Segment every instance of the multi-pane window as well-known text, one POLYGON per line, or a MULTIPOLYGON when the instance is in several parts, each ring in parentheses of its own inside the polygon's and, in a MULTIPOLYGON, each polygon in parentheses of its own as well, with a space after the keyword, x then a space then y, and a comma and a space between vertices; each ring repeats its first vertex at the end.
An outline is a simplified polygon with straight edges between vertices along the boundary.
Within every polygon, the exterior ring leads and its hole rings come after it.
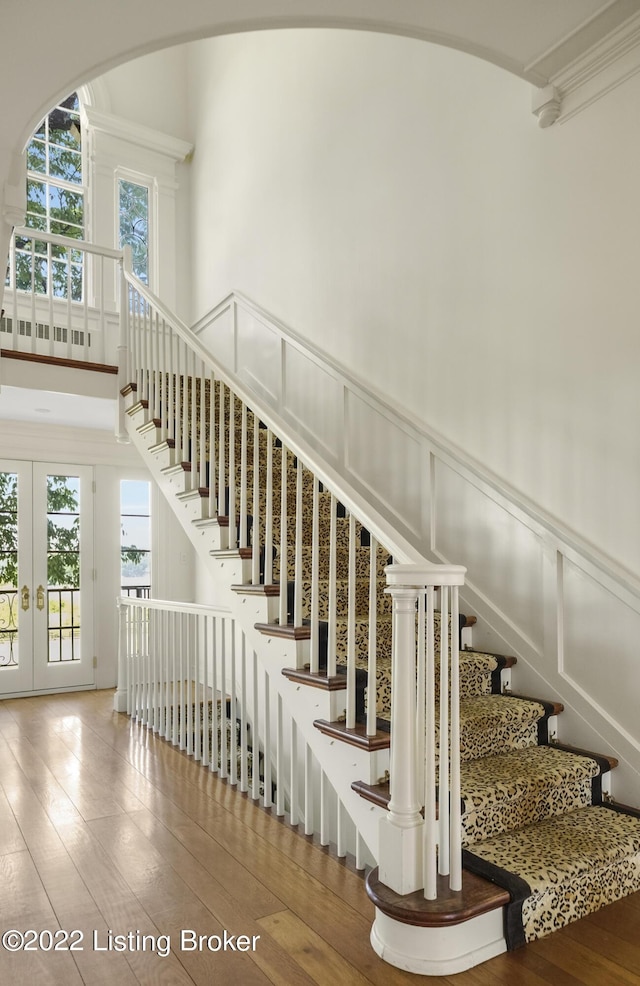
MULTIPOLYGON (((75 239, 84 239, 85 215, 85 203, 82 160, 82 137, 77 93, 73 93, 51 111, 36 130, 27 148, 27 204, 26 225, 31 228, 75 239)), ((82 257, 80 253, 43 242, 34 242, 17 237, 16 242, 16 285, 18 289, 78 301, 82 301, 83 285, 82 257)))
POLYGON ((121 587, 123 594, 144 598, 149 598, 151 587, 151 530, 150 485, 149 481, 121 480, 121 587))
POLYGON ((80 478, 76 476, 60 475, 47 475, 47 577, 49 663, 80 660, 79 638, 80 634, 80 478))
POLYGON ((18 476, 14 473, 0 472, 0 667, 17 666, 17 643, 19 610, 18 589, 18 476))
POLYGON ((132 254, 133 273, 145 284, 149 284, 149 251, 148 244, 149 222, 149 187, 123 179, 119 179, 119 231, 120 247, 127 245, 131 246, 132 254))

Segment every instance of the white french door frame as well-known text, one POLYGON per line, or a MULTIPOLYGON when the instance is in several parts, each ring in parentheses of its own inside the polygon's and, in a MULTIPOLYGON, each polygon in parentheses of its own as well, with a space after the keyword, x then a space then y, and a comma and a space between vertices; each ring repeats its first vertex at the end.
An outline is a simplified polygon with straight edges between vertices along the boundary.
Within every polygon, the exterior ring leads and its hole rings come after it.
POLYGON ((0 460, 0 471, 18 475, 18 665, 0 668, 0 697, 94 687, 93 564, 94 540, 93 503, 93 466, 14 460, 0 460), (50 661, 49 618, 49 593, 47 573, 48 538, 47 517, 47 476, 72 476, 80 479, 79 515, 80 523, 80 632, 73 660, 50 661))

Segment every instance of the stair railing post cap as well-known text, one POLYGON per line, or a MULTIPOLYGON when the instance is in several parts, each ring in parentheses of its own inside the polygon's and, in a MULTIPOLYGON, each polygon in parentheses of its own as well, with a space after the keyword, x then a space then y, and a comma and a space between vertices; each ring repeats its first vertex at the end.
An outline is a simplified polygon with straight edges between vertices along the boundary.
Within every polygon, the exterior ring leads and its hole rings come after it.
POLYGON ((447 565, 425 562, 420 564, 393 564, 385 567, 388 590, 394 587, 412 587, 421 588, 427 586, 457 586, 464 585, 464 578, 466 571, 466 567, 458 565, 447 565))

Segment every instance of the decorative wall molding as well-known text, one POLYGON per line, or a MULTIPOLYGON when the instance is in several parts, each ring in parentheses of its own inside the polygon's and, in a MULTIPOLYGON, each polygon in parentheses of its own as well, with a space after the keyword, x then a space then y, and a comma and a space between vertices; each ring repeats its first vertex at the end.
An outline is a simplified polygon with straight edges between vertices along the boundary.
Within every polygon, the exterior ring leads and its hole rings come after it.
POLYGON ((559 116, 561 111, 562 103, 560 95, 557 89, 554 86, 550 85, 540 89, 534 89, 532 96, 532 110, 534 114, 538 119, 539 126, 544 129, 554 124, 559 116))
POLYGON ((129 143, 165 156, 177 163, 184 161, 193 150, 193 145, 183 140, 161 132, 133 121, 98 110, 91 106, 84 106, 83 110, 86 121, 94 132, 101 132, 109 136, 121 139, 129 143))
POLYGON ((607 37, 595 44, 584 54, 576 58, 565 68, 550 77, 548 86, 543 89, 533 89, 533 112, 538 118, 541 127, 549 126, 557 119, 560 124, 564 123, 577 113, 589 106, 640 71, 640 11, 621 26, 610 33, 607 37), (555 119, 551 118, 554 112, 552 90, 556 92, 559 105, 555 119))
POLYGON ((414 560, 413 555, 446 564, 463 562, 468 570, 462 599, 480 621, 474 632, 474 645, 481 650, 513 654, 518 658, 523 691, 556 694, 567 710, 563 718, 585 748, 610 747, 621 762, 615 778, 615 796, 623 801, 635 796, 640 775, 640 734, 635 727, 638 689, 631 685, 621 694, 620 681, 633 681, 633 675, 624 672, 635 663, 640 621, 640 577, 597 548, 441 435, 432 432, 343 367, 236 291, 200 319, 192 330, 201 346, 221 367, 242 397, 268 425, 272 418, 286 443, 329 484, 348 492, 347 509, 356 504, 372 524, 371 530, 397 561, 414 560), (249 379, 238 360, 237 338, 238 322, 251 317, 253 348, 258 355, 280 348, 284 389, 260 379, 259 358, 249 379), (603 685, 599 670, 605 653, 623 676, 609 675, 603 685), (286 400, 293 380, 298 394, 314 394, 313 400, 286 400), (579 592, 581 578, 589 585, 590 603, 586 607, 579 592), (623 620, 626 632, 613 639, 610 630, 623 620), (328 438, 333 432, 343 437, 336 445, 328 438))

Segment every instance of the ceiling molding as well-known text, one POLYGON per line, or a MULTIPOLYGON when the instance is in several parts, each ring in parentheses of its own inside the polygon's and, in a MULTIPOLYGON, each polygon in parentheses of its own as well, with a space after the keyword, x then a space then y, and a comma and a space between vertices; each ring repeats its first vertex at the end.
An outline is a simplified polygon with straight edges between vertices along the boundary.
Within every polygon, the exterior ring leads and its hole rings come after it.
POLYGON ((640 12, 624 25, 597 44, 553 78, 552 82, 561 95, 562 107, 559 123, 565 122, 578 112, 584 109, 640 71, 640 12))
POLYGON ((183 162, 193 150, 193 145, 185 141, 158 131, 133 121, 98 110, 91 106, 86 106, 84 110, 88 125, 94 130, 166 156, 176 162, 183 162))
POLYGON ((552 77, 548 86, 533 91, 532 110, 542 128, 549 126, 557 120, 561 125, 640 71, 640 11, 635 15, 552 77))
POLYGON ((626 30, 629 22, 633 20, 638 13, 638 0, 611 0, 598 11, 536 58, 523 67, 523 77, 533 73, 553 84, 556 76, 576 60, 586 57, 620 29, 626 30))

